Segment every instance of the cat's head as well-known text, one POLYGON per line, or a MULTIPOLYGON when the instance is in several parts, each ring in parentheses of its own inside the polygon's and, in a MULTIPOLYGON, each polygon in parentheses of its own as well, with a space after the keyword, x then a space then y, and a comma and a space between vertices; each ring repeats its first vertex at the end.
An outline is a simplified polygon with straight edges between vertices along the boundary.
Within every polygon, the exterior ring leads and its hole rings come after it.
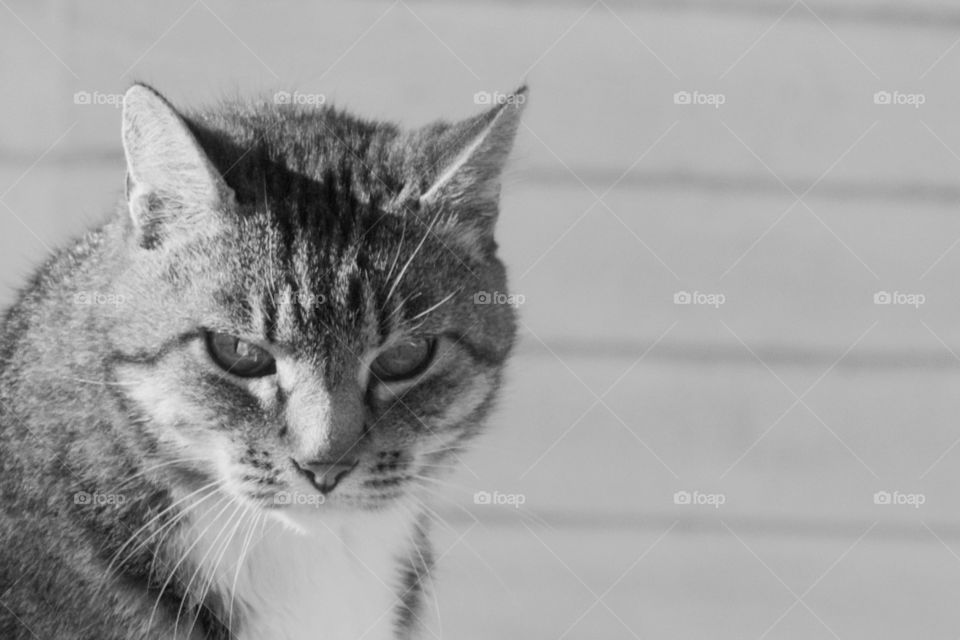
POLYGON ((456 124, 439 123, 408 132, 386 124, 361 121, 328 108, 308 110, 287 105, 233 103, 193 116, 182 115, 152 89, 136 84, 124 97, 123 140, 128 169, 118 272, 110 284, 125 300, 110 316, 111 375, 124 409, 131 415, 131 440, 157 472, 188 487, 216 486, 267 509, 379 508, 430 483, 431 476, 455 463, 458 450, 476 432, 491 407, 515 333, 514 309, 491 294, 507 290, 493 235, 498 209, 500 175, 519 123, 523 93, 475 117, 456 124))

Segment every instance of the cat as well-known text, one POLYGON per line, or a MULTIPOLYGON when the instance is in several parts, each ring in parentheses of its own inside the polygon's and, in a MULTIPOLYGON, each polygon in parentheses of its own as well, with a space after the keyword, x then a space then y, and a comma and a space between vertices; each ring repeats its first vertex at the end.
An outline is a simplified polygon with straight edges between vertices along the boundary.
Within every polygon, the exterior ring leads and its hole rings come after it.
POLYGON ((512 305, 476 302, 484 292, 508 290, 494 235, 501 179, 526 100, 526 88, 462 123, 439 122, 414 130, 353 117, 334 108, 233 100, 197 113, 182 112, 146 84, 134 84, 123 96, 122 133, 127 185, 116 214, 41 266, 5 315, 0 343, 0 638, 73 639, 371 640, 436 637, 429 534, 433 485, 481 428, 494 403, 517 329, 512 305))

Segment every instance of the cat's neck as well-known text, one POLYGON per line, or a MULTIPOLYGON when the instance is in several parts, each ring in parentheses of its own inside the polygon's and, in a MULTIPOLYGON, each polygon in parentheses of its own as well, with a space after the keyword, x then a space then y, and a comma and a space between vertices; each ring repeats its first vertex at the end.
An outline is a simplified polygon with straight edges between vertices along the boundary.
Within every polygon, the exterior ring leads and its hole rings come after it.
POLYGON ((408 584, 407 577, 421 572, 410 568, 429 551, 419 548, 424 539, 417 535, 418 520, 407 507, 376 512, 328 512, 288 522, 269 515, 263 517, 231 507, 218 506, 183 529, 181 538, 192 567, 199 567, 190 589, 192 594, 203 594, 209 585, 223 609, 218 616, 240 640, 315 640, 336 639, 391 640, 417 636, 414 631, 425 624, 426 611, 421 607, 415 612, 409 629, 398 628, 405 606, 410 606, 410 593, 420 594, 421 585, 408 584))

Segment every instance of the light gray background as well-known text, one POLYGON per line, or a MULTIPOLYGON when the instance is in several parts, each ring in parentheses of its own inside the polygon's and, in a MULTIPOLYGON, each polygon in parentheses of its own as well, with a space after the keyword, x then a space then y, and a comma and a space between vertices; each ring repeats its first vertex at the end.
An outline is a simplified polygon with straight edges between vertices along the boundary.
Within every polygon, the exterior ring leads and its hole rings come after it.
POLYGON ((319 95, 364 116, 392 118, 411 125, 474 114, 476 92, 508 91, 528 79, 532 97, 504 192, 499 234, 515 292, 524 296, 521 344, 493 430, 441 492, 439 605, 445 638, 954 638, 960 635, 960 421, 960 247, 960 7, 952 2, 721 0, 713 1, 253 3, 212 0, 160 3, 0 0, 0 297, 5 302, 46 253, 109 211, 123 182, 118 110, 108 104, 74 104, 74 93, 118 95, 135 79, 150 81, 179 105, 196 105, 228 95, 285 90, 319 95), (873 303, 880 290, 925 296, 920 308, 873 303), (474 504, 477 490, 522 496, 521 508, 474 504), (724 496, 722 507, 674 504, 677 490, 724 496), (724 295, 722 307, 673 304, 679 291, 724 295), (723 95, 720 107, 674 103, 679 91, 723 95), (924 96, 921 106, 875 104, 877 91, 924 96), (922 506, 874 504, 880 491, 922 496, 922 506))

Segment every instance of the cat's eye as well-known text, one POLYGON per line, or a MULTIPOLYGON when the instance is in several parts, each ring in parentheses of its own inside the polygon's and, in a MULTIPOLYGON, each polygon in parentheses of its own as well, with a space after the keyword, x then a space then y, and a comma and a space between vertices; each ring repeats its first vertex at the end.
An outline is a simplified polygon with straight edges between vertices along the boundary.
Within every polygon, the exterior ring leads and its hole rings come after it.
POLYGON ((270 375, 276 372, 275 360, 267 351, 249 342, 228 334, 208 331, 206 335, 206 345, 211 358, 216 364, 226 371, 236 376, 249 378, 270 375))
POLYGON ((436 339, 429 337, 408 338, 408 339, 393 345, 382 352, 371 365, 371 372, 380 382, 394 382, 410 379, 424 372, 432 362, 436 348, 436 339))

